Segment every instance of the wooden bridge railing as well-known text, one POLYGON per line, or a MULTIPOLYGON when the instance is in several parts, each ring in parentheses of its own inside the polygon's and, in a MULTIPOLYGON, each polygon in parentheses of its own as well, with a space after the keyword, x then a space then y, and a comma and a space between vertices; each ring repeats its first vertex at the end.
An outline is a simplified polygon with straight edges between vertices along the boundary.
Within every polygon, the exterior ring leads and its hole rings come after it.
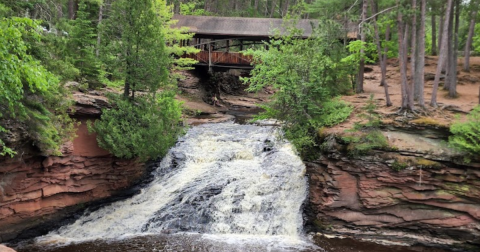
POLYGON ((235 52, 207 51, 201 51, 196 54, 190 54, 183 57, 191 58, 197 60, 201 64, 205 64, 209 66, 220 65, 224 65, 229 66, 237 65, 250 66, 252 60, 252 56, 247 55, 243 55, 242 53, 235 52))

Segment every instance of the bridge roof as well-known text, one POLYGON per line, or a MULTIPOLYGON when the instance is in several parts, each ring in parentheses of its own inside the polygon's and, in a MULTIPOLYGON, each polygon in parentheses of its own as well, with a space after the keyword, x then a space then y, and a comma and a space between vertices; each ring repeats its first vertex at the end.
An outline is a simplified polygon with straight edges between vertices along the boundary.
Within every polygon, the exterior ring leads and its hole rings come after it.
MULTIPOLYGON (((178 20, 178 22, 174 27, 189 27, 191 32, 195 33, 195 37, 204 38, 216 38, 214 39, 231 38, 266 39, 274 35, 273 28, 281 29, 283 21, 282 19, 274 18, 255 18, 233 17, 196 16, 174 15, 173 19, 178 20)), ((312 22, 316 23, 316 20, 307 20, 303 19, 298 21, 297 28, 304 30, 303 37, 307 37, 311 35, 312 31, 312 22)))

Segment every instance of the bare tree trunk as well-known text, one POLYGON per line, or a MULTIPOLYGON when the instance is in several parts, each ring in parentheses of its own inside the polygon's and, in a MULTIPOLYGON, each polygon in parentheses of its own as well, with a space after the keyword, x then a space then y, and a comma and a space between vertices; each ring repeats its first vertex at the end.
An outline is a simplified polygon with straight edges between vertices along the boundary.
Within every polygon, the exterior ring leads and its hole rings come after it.
MULTIPOLYGON (((408 71, 407 67, 408 61, 408 42, 409 28, 408 22, 405 26, 403 41, 404 62, 403 66, 404 66, 405 77, 406 104, 406 108, 412 111, 414 110, 414 95, 413 97, 414 88, 413 81, 409 82, 407 77, 408 75, 408 71)), ((411 71, 413 73, 413 68, 411 71)), ((413 77, 413 74, 411 76, 413 77)))
POLYGON ((457 84, 457 79, 458 47, 458 36, 459 28, 460 6, 460 0, 456 0, 455 23, 454 33, 453 50, 453 60, 451 66, 451 74, 452 74, 450 86, 449 91, 449 97, 453 98, 457 96, 456 88, 457 84))
POLYGON ((415 90, 414 97, 422 108, 424 107, 424 78, 425 56, 425 34, 426 12, 426 0, 421 0, 420 26, 418 33, 418 56, 416 65, 414 78, 415 80, 415 90))
POLYGON ((103 16, 103 3, 100 3, 99 8, 99 12, 97 28, 97 40, 96 55, 97 59, 99 57, 101 41, 101 32, 99 30, 100 26, 102 22, 103 16))
MULTIPOLYGON (((408 103, 407 84, 406 53, 407 55, 406 48, 406 44, 405 46, 406 41, 405 37, 407 33, 405 31, 407 30, 405 25, 404 25, 402 12, 398 10, 397 19, 397 25, 399 53, 399 65, 401 77, 401 89, 402 99, 401 108, 406 109, 408 103)), ((398 0, 397 3, 398 5, 398 0)))
POLYGON ((255 0, 254 4, 254 8, 255 16, 258 16, 258 10, 259 4, 259 0, 255 0))
POLYGON ((74 20, 76 17, 76 13, 78 9, 78 1, 76 0, 69 0, 68 3, 68 8, 69 18, 70 20, 74 20))
MULTIPOLYGON (((387 66, 386 62, 387 60, 388 46, 385 46, 384 51, 384 53, 382 53, 381 43, 379 34, 379 30, 377 22, 377 18, 375 17, 373 22, 375 31, 375 39, 381 72, 381 81, 380 85, 384 87, 386 102, 386 106, 392 106, 392 102, 391 102, 388 90, 388 85, 386 81, 386 74, 387 66)), ((378 12, 376 2, 373 0, 371 1, 372 9, 372 13, 375 13, 374 14, 378 12)), ((390 25, 388 25, 386 29, 385 40, 385 41, 389 41, 390 31, 390 25)))
MULTIPOLYGON (((412 0, 412 9, 413 13, 412 24, 412 28, 411 35, 412 33, 411 44, 411 57, 410 55, 411 63, 411 78, 412 86, 415 87, 418 85, 415 83, 416 77, 415 79, 415 74, 417 55, 417 15, 416 11, 417 5, 417 0, 412 0)), ((415 90, 412 91, 415 93, 415 90)))
MULTIPOLYGON (((443 68, 447 41, 447 36, 442 36, 442 43, 440 49, 440 54, 437 65, 433 87, 431 100, 430 103, 431 106, 436 107, 437 105, 437 95, 439 82, 442 68, 443 68)), ((453 0, 448 0, 447 5, 446 13, 445 17, 447 17, 443 28, 443 32, 441 32, 445 34, 448 33, 448 24, 449 20, 448 18, 449 14, 452 10, 453 0)))
POLYGON ((432 34, 431 42, 432 46, 431 51, 431 55, 433 56, 437 55, 437 49, 436 26, 436 15, 434 14, 432 14, 431 20, 432 30, 431 36, 432 34))
MULTIPOLYGON (((449 21, 448 25, 447 42, 447 51, 446 68, 445 66, 446 74, 445 81, 443 89, 445 90, 449 90, 451 85, 453 81, 453 76, 457 74, 452 72, 453 68, 453 65, 456 65, 456 62, 454 62, 453 41, 453 31, 454 11, 454 7, 456 6, 452 6, 452 12, 451 10, 449 17, 448 15, 449 21)), ((456 0, 454 0, 454 4, 456 5, 456 0)))
POLYGON ((440 50, 442 47, 443 36, 444 28, 445 18, 444 20, 445 15, 445 11, 443 11, 439 18, 440 18, 439 30, 438 43, 438 49, 440 50))
POLYGON ((464 71, 470 72, 470 53, 472 46, 472 42, 475 29, 476 19, 478 12, 478 6, 477 8, 478 1, 474 1, 472 0, 471 2, 471 6, 473 9, 470 15, 470 22, 468 36, 465 47, 464 52, 464 71))
MULTIPOLYGON (((363 93, 364 91, 363 87, 364 79, 364 69, 365 63, 364 56, 365 52, 364 47, 362 44, 361 50, 360 52, 361 56, 359 64, 359 69, 357 78, 356 89, 356 93, 363 93)), ((363 0, 362 7, 361 21, 362 23, 359 28, 360 28, 360 38, 363 44, 365 42, 366 40, 366 36, 365 32, 363 28, 363 23, 364 23, 366 19, 368 3, 367 0, 363 0)))

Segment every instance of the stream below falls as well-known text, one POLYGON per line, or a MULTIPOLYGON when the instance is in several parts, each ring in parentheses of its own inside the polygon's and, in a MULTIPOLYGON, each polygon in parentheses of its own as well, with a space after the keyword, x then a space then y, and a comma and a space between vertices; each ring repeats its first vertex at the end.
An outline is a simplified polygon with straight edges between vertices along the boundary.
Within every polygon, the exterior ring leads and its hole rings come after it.
POLYGON ((330 241, 316 241, 320 246, 309 240, 303 232, 302 206, 307 197, 307 184, 304 164, 296 154, 291 144, 281 139, 279 131, 270 126, 240 125, 231 123, 206 124, 190 128, 159 164, 154 173, 154 180, 142 189, 140 193, 127 199, 112 203, 92 212, 87 211, 74 222, 48 234, 17 245, 16 249, 20 252, 37 251, 46 252, 173 251, 262 252, 271 251, 336 251, 340 252, 361 251, 411 251, 404 248, 398 249, 378 245, 358 247, 354 241, 346 240, 332 245, 330 241))

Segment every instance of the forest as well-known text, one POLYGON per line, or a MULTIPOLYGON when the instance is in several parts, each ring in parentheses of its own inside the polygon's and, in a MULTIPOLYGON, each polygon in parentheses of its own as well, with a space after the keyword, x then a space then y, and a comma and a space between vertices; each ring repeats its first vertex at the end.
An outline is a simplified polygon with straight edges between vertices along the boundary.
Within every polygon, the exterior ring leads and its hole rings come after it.
MULTIPOLYGON (((56 155, 63 142, 73 137, 74 121, 66 114, 72 102, 65 84, 74 80, 89 89, 111 87, 119 90, 108 95, 113 107, 104 111, 101 119, 89 128, 98 133, 99 145, 119 157, 148 159, 164 154, 182 132, 181 121, 181 105, 175 100, 177 72, 195 63, 180 56, 197 51, 192 47, 180 47, 178 42, 190 39, 193 35, 186 30, 172 28, 174 14, 216 16, 282 18, 286 20, 306 19, 319 20, 312 37, 307 39, 299 39, 295 28, 288 28, 289 34, 266 41, 268 49, 250 49, 244 52, 253 56, 255 65, 250 77, 242 79, 250 85, 248 91, 256 91, 271 85, 277 91, 272 102, 263 106, 265 111, 260 118, 275 118, 285 121, 286 135, 301 150, 315 145, 315 135, 319 128, 332 126, 348 118, 352 110, 350 105, 336 98, 341 95, 363 92, 365 64, 378 64, 383 72, 380 83, 384 89, 386 106, 399 106, 399 113, 425 113, 437 107, 438 88, 444 88, 452 98, 457 97, 457 71, 470 71, 470 56, 480 53, 480 27, 476 26, 479 8, 479 0, 284 0, 0 0, 0 68, 0 149, 1 155, 15 156, 16 151, 3 137, 12 129, 21 125, 44 155, 56 155), (398 59, 402 97, 401 104, 391 104, 386 73, 387 59, 398 59), (437 62, 432 95, 427 97, 424 93, 425 56, 436 56, 437 62), (356 39, 347 39, 347 32, 355 30, 356 39), (456 63, 461 56, 464 62, 461 70, 456 63), (163 141, 151 141, 160 135, 163 141)), ((473 153, 480 149, 478 118, 480 113, 477 109, 472 112, 469 126, 462 125, 455 141, 457 146, 473 153)))

